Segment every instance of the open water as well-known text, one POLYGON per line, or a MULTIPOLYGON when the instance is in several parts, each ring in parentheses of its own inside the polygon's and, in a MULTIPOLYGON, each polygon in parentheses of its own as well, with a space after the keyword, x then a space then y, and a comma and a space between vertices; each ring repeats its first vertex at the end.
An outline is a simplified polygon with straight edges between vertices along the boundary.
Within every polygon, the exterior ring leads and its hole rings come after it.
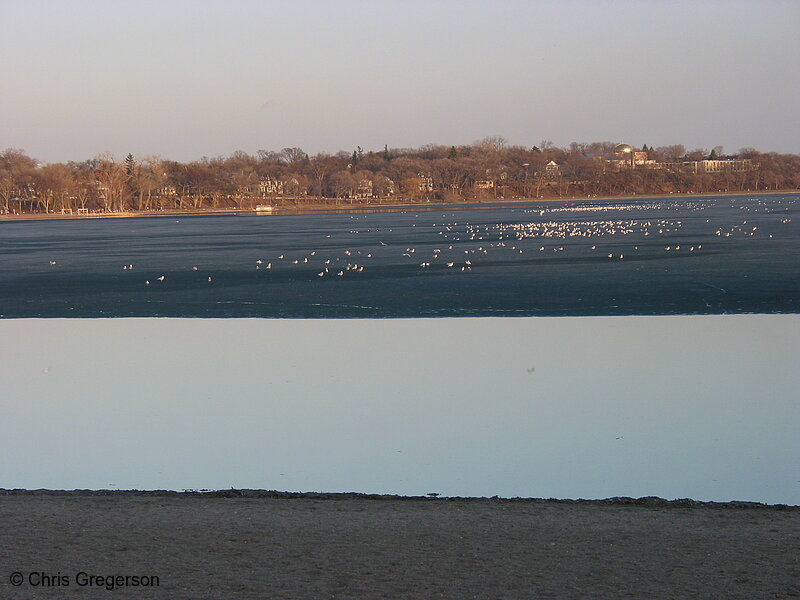
POLYGON ((0 488, 243 488, 419 494, 556 497, 658 496, 800 504, 799 303, 800 294, 798 194, 502 206, 480 209, 295 216, 291 215, 0 222, 0 460, 0 488), (126 316, 199 318, 97 318, 126 316))
POLYGON ((0 488, 199 489, 251 488, 296 491, 351 491, 372 493, 589 498, 644 496, 800 504, 800 370, 800 315, 714 315, 704 316, 415 319, 28 319, 0 320, 0 408, 0 488))
POLYGON ((7 318, 38 317, 126 317, 130 316, 338 318, 343 317, 550 316, 760 313, 797 313, 800 309, 800 194, 742 196, 532 204, 471 209, 318 215, 214 216, 9 222, 0 223, 0 316, 7 318))

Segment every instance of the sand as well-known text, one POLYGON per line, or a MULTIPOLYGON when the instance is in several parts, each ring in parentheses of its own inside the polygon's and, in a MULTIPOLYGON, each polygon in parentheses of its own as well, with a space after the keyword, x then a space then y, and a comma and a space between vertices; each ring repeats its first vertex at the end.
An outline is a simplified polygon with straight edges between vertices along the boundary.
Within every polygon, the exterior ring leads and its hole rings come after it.
POLYGON ((375 497, 341 494, 286 494, 232 490, 207 494, 183 494, 164 492, 52 492, 0 491, 0 598, 308 598, 505 598, 800 598, 800 508, 741 503, 717 504, 652 499, 593 501, 570 501, 375 497), (87 586, 81 574, 129 576, 128 585, 108 591, 109 579, 87 586), (13 587, 9 577, 15 571, 22 573, 23 584, 13 587), (46 587, 41 572, 50 578, 46 587))

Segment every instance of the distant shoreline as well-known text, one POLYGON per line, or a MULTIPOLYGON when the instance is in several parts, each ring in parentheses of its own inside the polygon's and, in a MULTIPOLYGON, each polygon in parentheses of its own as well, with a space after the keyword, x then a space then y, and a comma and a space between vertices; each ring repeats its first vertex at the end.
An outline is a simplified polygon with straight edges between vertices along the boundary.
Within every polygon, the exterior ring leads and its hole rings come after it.
POLYGON ((679 508, 704 507, 726 509, 755 509, 800 510, 800 506, 779 503, 773 504, 751 501, 732 500, 728 501, 705 501, 688 498, 669 499, 653 496, 640 497, 578 498, 564 498, 457 496, 447 496, 438 494, 416 495, 407 495, 352 492, 338 492, 286 491, 259 489, 188 490, 88 489, 60 490, 52 489, 0 489, 0 496, 90 497, 121 496, 127 497, 222 498, 281 499, 346 500, 401 501, 454 502, 479 502, 553 504, 567 504, 593 506, 638 506, 679 508))
MULTIPOLYGON (((636 200, 678 198, 701 198, 727 196, 768 196, 800 193, 800 188, 771 191, 715 192, 695 194, 647 194, 628 196, 613 196, 591 197, 576 196, 557 198, 536 198, 490 199, 460 202, 458 203, 428 202, 354 203, 335 205, 311 202, 301 207, 277 207, 271 212, 259 216, 347 213, 365 211, 376 212, 400 212, 408 210, 458 210, 491 208, 498 204, 507 204, 511 205, 537 203, 556 204, 561 203, 621 200, 625 201, 636 200)), ((210 209, 172 209, 160 211, 132 211, 84 214, 55 214, 29 213, 0 215, 0 222, 40 220, 69 220, 156 217, 198 216, 256 215, 255 209, 210 209)))

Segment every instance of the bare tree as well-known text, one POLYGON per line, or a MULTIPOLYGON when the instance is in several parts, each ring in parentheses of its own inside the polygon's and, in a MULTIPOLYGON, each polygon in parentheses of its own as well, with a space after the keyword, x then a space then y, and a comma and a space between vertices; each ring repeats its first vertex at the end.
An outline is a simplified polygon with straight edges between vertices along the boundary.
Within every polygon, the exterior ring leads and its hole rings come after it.
POLYGON ((657 148, 654 152, 656 157, 666 162, 674 163, 682 161, 686 153, 686 148, 682 145, 678 144, 676 145, 662 146, 657 148))
POLYGON ((33 175, 37 166, 36 160, 26 155, 23 150, 8 148, 0 154, 0 197, 2 201, 3 212, 10 212, 12 200, 17 199, 19 212, 23 211, 23 204, 33 186, 33 175))
POLYGON ((65 165, 58 163, 43 166, 35 172, 35 178, 36 200, 39 207, 43 212, 48 213, 56 209, 64 210, 71 207, 67 205, 72 181, 71 173, 65 165))
POLYGON ((96 156, 97 166, 95 172, 95 176, 98 182, 100 190, 100 197, 103 202, 105 212, 113 210, 121 212, 125 210, 126 206, 126 174, 125 169, 121 164, 117 163, 113 155, 107 153, 96 156))
POLYGON ((286 148, 282 149, 280 156, 285 164, 292 168, 297 168, 307 160, 308 156, 301 148, 294 147, 292 148, 286 148))
POLYGON ((155 190, 164 187, 165 181, 165 174, 162 163, 159 157, 155 156, 144 157, 137 170, 133 183, 138 203, 137 210, 152 210, 152 195, 155 190))
POLYGON ((490 136, 477 141, 473 143, 473 148, 486 153, 498 153, 503 151, 507 146, 507 141, 501 136, 490 136))
POLYGON ((332 174, 330 178, 330 186, 335 198, 352 197, 356 186, 356 179, 348 170, 341 170, 332 174))
POLYGON ((249 208, 254 208, 254 200, 251 194, 251 190, 258 182, 258 176, 252 169, 244 169, 232 175, 232 182, 235 192, 238 207, 244 207, 245 203, 244 201, 246 197, 249 202, 249 208))
POLYGON ((310 161, 308 168, 313 180, 314 188, 314 192, 317 196, 322 197, 325 191, 325 181, 327 176, 337 168, 342 168, 343 164, 342 160, 324 153, 316 154, 310 161))

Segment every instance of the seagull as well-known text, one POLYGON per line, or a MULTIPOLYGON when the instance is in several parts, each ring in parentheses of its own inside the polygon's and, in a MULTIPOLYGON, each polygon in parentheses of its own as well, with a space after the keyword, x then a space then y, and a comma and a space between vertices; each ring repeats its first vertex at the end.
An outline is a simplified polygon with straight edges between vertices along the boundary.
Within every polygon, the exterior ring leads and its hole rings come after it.
POLYGON ((50 265, 56 265, 56 261, 55 260, 51 260, 49 261, 50 265))
POLYGON ((165 276, 162 275, 157 278, 157 280, 163 282, 165 280, 165 276))

